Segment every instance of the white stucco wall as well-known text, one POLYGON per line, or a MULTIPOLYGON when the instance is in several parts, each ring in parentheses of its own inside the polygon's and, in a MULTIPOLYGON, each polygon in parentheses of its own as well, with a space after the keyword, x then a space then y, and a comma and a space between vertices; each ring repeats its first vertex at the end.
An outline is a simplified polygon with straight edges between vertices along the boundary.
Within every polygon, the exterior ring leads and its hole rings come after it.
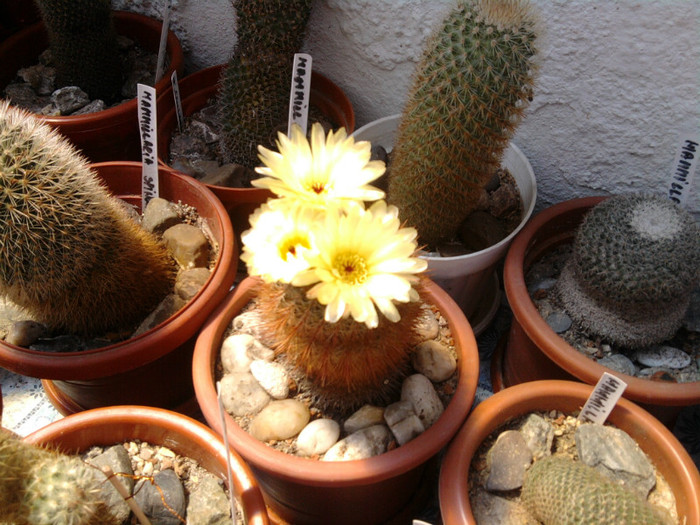
MULTIPOLYGON (((700 134, 700 0, 531 0, 541 15, 543 32, 540 38, 540 71, 535 97, 514 139, 529 158, 538 179, 538 208, 578 196, 639 191, 664 193, 669 183, 675 152, 682 130, 700 134)), ((427 38, 456 0, 316 0, 304 50, 314 55, 314 67, 343 87, 353 104, 358 127, 374 119, 400 112, 416 61, 427 38)), ((235 44, 235 14, 229 0, 173 0, 172 27, 184 43, 189 71, 224 62, 235 44)), ((157 16, 166 0, 112 0, 115 7, 157 16)), ((687 207, 700 217, 700 181, 696 179, 687 207)))

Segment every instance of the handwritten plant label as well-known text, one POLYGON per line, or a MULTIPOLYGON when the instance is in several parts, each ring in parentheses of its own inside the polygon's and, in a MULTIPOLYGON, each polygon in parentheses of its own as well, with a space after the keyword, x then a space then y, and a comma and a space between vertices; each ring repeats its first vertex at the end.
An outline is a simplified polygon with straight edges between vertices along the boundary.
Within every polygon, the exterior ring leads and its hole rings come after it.
POLYGON ((177 72, 173 71, 171 78, 171 82, 173 94, 176 115, 178 130, 182 133, 184 126, 184 114, 182 104, 181 95, 179 89, 179 85, 178 81, 177 72))
POLYGON ((604 372, 585 404, 579 415, 579 420, 587 420, 593 423, 602 424, 607 418, 628 385, 623 381, 610 373, 604 372))
POLYGON ((141 143, 142 173, 142 208, 143 210, 151 199, 159 196, 158 175, 158 163, 156 125, 157 120, 156 105, 156 92, 153 87, 142 84, 137 84, 138 118, 141 143))
POLYGON ((309 105, 312 64, 312 58, 309 54, 297 53, 294 57, 292 80, 290 95, 289 107, 288 128, 287 135, 291 137, 291 131, 293 124, 298 124, 301 128, 304 134, 306 134, 307 128, 309 105))
POLYGON ((156 83, 162 78, 164 67, 170 19, 170 15, 172 7, 172 0, 167 0, 165 3, 163 15, 157 62, 155 78, 156 83))
POLYGON ((694 176, 698 163, 698 157, 700 154, 700 136, 684 135, 681 139, 679 148, 675 156, 671 181, 668 190, 668 198, 682 206, 686 204, 694 176))

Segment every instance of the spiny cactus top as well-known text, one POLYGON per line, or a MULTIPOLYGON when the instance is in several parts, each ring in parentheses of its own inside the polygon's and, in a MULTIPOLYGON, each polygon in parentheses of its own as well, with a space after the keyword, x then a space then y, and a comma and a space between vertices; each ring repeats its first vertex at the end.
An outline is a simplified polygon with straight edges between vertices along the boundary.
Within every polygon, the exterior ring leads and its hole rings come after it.
POLYGON ((43 20, 48 32, 53 61, 56 71, 56 81, 59 86, 77 85, 92 97, 102 99, 109 104, 113 102, 119 97, 123 81, 122 67, 117 40, 111 17, 111 0, 37 0, 43 20))
POLYGON ((171 291, 174 275, 172 259, 163 243, 143 230, 129 215, 120 201, 111 196, 72 145, 57 132, 28 113, 2 102, 0 106, 0 293, 28 311, 37 320, 52 328, 90 334, 127 328, 138 322, 171 291))
POLYGON ((700 227, 687 211, 666 198, 637 195, 621 195, 607 199, 593 208, 577 230, 573 252, 563 271, 558 284, 558 291, 568 313, 591 333, 623 346, 635 347, 661 342, 674 334, 679 327, 689 303, 691 293, 700 276, 700 227))
POLYGON ((518 0, 462 0, 447 17, 439 31, 430 39, 416 72, 403 113, 392 157, 389 178, 389 201, 398 206, 408 225, 418 228, 420 241, 433 246, 440 241, 454 237, 460 224, 475 207, 481 191, 500 165, 502 155, 532 93, 535 46, 534 15, 525 2, 518 0))

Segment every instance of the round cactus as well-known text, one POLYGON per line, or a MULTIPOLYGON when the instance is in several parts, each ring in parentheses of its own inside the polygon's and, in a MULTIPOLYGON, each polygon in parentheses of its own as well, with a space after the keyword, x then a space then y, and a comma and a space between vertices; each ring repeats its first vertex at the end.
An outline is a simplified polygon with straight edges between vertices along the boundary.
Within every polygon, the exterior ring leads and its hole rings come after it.
POLYGON ((0 293, 27 310, 30 315, 52 329, 63 329, 73 333, 91 334, 130 328, 144 318, 172 289, 175 274, 172 259, 163 243, 140 227, 129 215, 122 202, 110 195, 84 160, 66 139, 27 113, 2 102, 0 111, 0 293))
POLYGON ((593 207, 577 231, 573 252, 563 270, 557 285, 558 294, 570 316, 591 334, 623 346, 633 348, 661 342, 672 336, 679 328, 690 301, 691 294, 700 276, 700 228, 689 213, 668 199, 641 195, 624 195, 610 198, 593 207))
POLYGON ((535 462, 526 473, 520 499, 532 515, 545 525, 563 525, 586 524, 609 525, 670 525, 671 521, 662 512, 649 504, 638 495, 606 477, 592 467, 562 456, 551 456, 535 462))
POLYGON ((421 241, 432 246, 443 240, 453 238, 462 222, 476 206, 483 188, 499 168, 502 156, 532 94, 535 47, 534 16, 525 3, 518 0, 462 0, 452 11, 428 44, 416 72, 402 116, 391 160, 389 175, 389 201, 399 208, 403 219, 418 230, 421 241))

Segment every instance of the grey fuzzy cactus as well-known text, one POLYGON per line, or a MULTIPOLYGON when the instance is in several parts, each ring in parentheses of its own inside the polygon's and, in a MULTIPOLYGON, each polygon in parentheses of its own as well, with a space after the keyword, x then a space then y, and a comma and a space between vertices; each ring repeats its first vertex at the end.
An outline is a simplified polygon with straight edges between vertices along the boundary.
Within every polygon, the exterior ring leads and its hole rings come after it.
POLYGON ((53 63, 56 69, 56 83, 62 86, 77 85, 92 98, 98 98, 110 103, 116 100, 120 94, 123 80, 122 75, 122 65, 118 50, 117 37, 112 21, 110 0, 36 0, 48 34, 53 63))
POLYGON ((639 195, 622 195, 609 198, 591 209, 577 231, 572 254, 564 267, 557 285, 558 294, 570 316, 592 335, 601 337, 609 342, 632 348, 658 343, 670 338, 679 328, 689 304, 691 294, 700 276, 700 227, 687 211, 665 198, 639 195))
POLYGON ((653 507, 638 495, 606 477, 592 467, 562 456, 551 456, 535 462, 526 473, 520 499, 532 515, 545 525, 566 525, 585 524, 608 525, 670 525, 671 521, 661 510, 653 507))
POLYGON ((31 115, 4 102, 0 104, 0 294, 27 310, 30 315, 52 329, 63 329, 73 333, 94 334, 131 328, 145 317, 172 289, 175 273, 172 259, 163 242, 142 229, 130 215, 121 201, 110 195, 87 163, 66 139, 31 115))
POLYGON ((416 71, 402 115, 392 155, 389 176, 389 201, 400 209, 403 220, 418 230, 420 241, 432 246, 443 240, 455 237, 459 226, 475 207, 485 186, 500 166, 502 156, 532 94, 534 78, 535 33, 536 17, 525 0, 461 0, 429 41, 416 71))
POLYGON ((300 50, 312 5, 312 0, 263 0, 249 1, 237 0, 232 3, 236 9, 238 22, 237 29, 238 40, 232 56, 222 74, 217 105, 222 118, 222 127, 220 141, 222 153, 226 162, 234 162, 252 169, 259 164, 257 145, 272 147, 279 127, 286 124, 294 54, 300 50))

